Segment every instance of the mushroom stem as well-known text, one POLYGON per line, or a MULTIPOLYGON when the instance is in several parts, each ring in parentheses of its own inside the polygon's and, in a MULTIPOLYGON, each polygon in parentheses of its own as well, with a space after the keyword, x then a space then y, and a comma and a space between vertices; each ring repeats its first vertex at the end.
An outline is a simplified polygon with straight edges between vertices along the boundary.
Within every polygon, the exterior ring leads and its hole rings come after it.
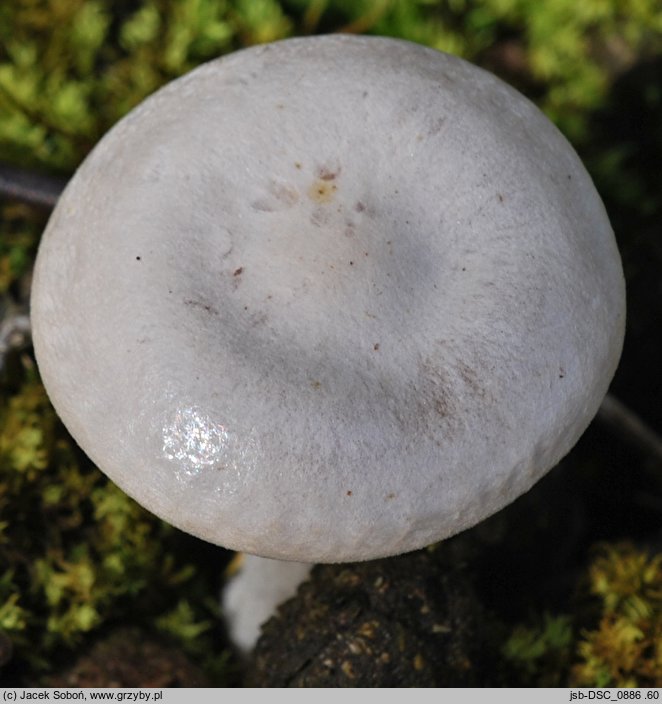
POLYGON ((296 594, 299 585, 307 579, 313 564, 270 559, 243 553, 239 553, 229 568, 231 575, 222 593, 221 600, 222 611, 230 639, 241 652, 246 654, 253 649, 260 635, 261 627, 276 611, 278 606, 296 594))

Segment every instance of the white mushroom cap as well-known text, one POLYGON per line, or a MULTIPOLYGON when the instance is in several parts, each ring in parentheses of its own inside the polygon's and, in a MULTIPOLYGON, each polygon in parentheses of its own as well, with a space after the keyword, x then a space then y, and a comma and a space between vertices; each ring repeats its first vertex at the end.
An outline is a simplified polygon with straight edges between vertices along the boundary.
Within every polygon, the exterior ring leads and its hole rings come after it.
POLYGON ((561 134, 531 103, 495 77, 455 57, 403 41, 375 37, 321 36, 251 48, 204 65, 155 93, 110 131, 80 168, 57 205, 40 247, 33 288, 34 343, 42 376, 58 413, 83 449, 124 490, 166 521, 209 541, 262 556, 314 562, 370 559, 416 549, 469 527, 523 494, 569 451, 596 412, 620 358, 626 304, 621 263, 605 210, 581 162, 561 134))

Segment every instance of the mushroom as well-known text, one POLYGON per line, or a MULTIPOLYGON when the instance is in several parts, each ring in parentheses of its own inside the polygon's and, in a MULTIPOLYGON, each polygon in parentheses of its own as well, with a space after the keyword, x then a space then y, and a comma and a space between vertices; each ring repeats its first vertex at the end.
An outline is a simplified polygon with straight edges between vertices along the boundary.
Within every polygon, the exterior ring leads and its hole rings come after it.
POLYGON ((228 568, 228 577, 222 591, 221 608, 227 632, 232 643, 243 654, 249 653, 254 647, 260 635, 262 627, 275 612, 278 606, 295 595, 300 585, 307 580, 313 564, 271 559, 243 553, 239 553, 228 568))
POLYGON ((51 218, 38 252, 32 295, 33 336, 38 365, 54 406, 79 445, 122 489, 164 520, 207 541, 268 558, 308 562, 361 561, 415 550, 472 526, 523 494, 570 450, 596 413, 617 366, 624 334, 625 296, 620 258, 604 207, 580 160, 563 136, 528 100, 494 76, 456 57, 398 39, 336 35, 292 39, 244 50, 203 65, 145 100, 105 136, 74 175, 51 218))

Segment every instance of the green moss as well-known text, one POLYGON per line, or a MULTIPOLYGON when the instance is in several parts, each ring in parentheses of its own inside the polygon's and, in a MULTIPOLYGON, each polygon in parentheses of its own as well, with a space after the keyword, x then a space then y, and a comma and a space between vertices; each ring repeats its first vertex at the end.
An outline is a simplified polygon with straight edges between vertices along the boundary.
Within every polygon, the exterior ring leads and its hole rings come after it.
POLYGON ((542 687, 662 687, 662 554, 651 554, 628 543, 602 544, 596 548, 584 574, 576 585, 575 596, 566 614, 534 616, 528 624, 515 626, 502 649, 505 667, 509 669, 508 685, 542 687))
POLYGON ((516 673, 517 682, 519 686, 553 687, 563 686, 569 663, 573 641, 571 618, 566 615, 553 616, 545 612, 539 622, 532 625, 517 625, 502 647, 502 655, 516 673))
POLYGON ((578 663, 572 669, 570 686, 627 687, 662 687, 662 554, 652 555, 629 544, 601 546, 588 572, 588 590, 597 602, 599 614, 592 626, 583 630, 577 648, 578 663))

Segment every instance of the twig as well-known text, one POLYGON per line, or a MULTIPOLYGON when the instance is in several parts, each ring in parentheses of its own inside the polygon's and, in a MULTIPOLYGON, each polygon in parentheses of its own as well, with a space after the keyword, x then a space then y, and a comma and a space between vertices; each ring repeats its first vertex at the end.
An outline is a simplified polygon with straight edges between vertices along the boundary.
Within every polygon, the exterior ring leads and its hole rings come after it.
POLYGON ((662 464, 662 437, 632 410, 621 401, 609 393, 603 401, 599 410, 598 419, 618 433, 623 438, 629 442, 647 456, 662 464))
POLYGON ((49 209, 53 208, 66 184, 66 179, 39 174, 6 164, 0 163, 0 196, 11 198, 34 205, 49 209))

